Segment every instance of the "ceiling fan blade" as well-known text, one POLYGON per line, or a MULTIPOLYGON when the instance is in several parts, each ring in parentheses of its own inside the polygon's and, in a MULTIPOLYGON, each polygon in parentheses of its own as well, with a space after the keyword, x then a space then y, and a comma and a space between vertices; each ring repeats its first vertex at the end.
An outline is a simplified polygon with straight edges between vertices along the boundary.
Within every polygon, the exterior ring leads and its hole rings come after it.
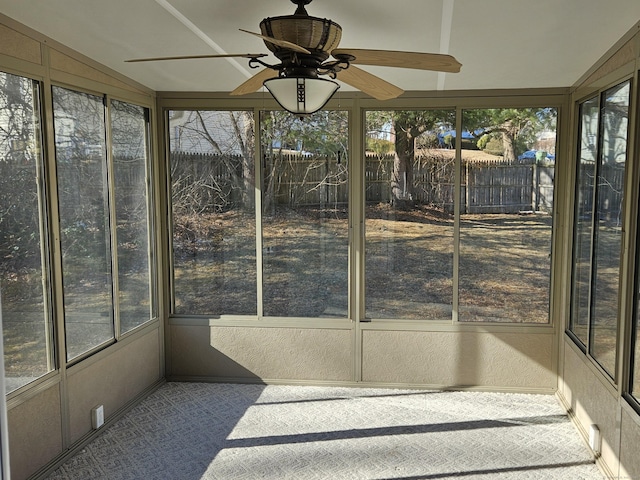
POLYGON ((257 91, 263 86, 263 82, 268 79, 278 76, 278 72, 269 68, 265 68, 234 89, 230 94, 235 96, 248 94, 253 93, 257 91))
POLYGON ((358 49, 346 49, 340 48, 332 51, 332 55, 349 55, 356 58, 351 63, 356 64, 382 66, 429 70, 456 73, 460 71, 461 64, 452 56, 443 54, 380 50, 358 49))
POLYGON ((181 56, 158 57, 146 58, 132 59, 126 60, 124 61, 130 63, 172 60, 197 59, 218 58, 228 58, 232 57, 245 58, 261 58, 269 55, 262 53, 260 54, 213 54, 203 55, 181 56))
POLYGON ((352 65, 348 68, 337 73, 337 78, 347 84, 358 89, 379 100, 386 100, 395 98, 402 94, 404 91, 398 87, 372 74, 371 74, 352 65))
POLYGON ((311 52, 305 48, 294 43, 283 40, 278 39, 253 32, 242 29, 238 29, 241 31, 261 38, 265 41, 269 42, 275 45, 295 51, 306 54, 310 54, 311 52))

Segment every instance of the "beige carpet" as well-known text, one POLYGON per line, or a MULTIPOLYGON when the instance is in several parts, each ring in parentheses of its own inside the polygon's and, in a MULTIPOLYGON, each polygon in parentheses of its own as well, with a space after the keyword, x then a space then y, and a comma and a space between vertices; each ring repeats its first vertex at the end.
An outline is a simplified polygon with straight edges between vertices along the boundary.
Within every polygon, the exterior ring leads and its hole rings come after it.
POLYGON ((322 387, 168 383, 111 426, 81 452, 50 475, 49 480, 128 479, 196 480, 201 479, 449 479, 603 479, 588 449, 553 396, 466 392, 450 392, 322 387))

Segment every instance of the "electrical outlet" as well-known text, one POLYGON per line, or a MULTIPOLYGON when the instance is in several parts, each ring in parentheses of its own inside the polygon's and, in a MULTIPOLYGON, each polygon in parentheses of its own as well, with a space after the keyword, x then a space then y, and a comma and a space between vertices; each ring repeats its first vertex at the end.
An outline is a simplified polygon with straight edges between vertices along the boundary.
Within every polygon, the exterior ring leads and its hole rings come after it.
POLYGON ((100 428, 104 423, 104 405, 98 405, 92 409, 91 413, 92 423, 92 428, 96 429, 100 428))
POLYGON ((595 454, 599 454, 601 447, 601 437, 599 429, 596 424, 591 424, 589 431, 589 445, 595 454))

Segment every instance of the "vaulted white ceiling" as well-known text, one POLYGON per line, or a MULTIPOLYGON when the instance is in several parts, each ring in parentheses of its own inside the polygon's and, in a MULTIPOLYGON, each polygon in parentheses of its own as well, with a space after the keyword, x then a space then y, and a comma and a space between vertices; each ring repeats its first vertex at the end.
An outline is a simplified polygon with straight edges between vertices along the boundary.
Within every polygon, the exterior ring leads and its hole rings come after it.
MULTIPOLYGON (((343 27, 342 47, 450 53, 464 65, 460 73, 451 74, 382 67, 361 67, 407 90, 450 90, 555 87, 571 86, 617 41, 640 21, 640 0, 314 0, 307 8, 309 15, 332 19, 343 27)), ((134 64, 123 62, 130 58, 221 53, 259 53, 268 51, 260 39, 241 32, 239 28, 259 32, 258 24, 265 17, 292 14, 296 7, 287 0, 0 0, 0 12, 157 91, 230 91, 255 73, 244 59, 189 60, 134 64)))

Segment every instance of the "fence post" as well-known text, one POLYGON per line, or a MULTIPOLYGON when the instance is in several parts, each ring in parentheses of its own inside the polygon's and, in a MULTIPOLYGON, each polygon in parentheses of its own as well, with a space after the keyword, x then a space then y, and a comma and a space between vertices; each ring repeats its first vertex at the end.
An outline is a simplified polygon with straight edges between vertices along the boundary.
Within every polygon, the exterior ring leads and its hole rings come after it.
POLYGON ((330 191, 329 190, 330 186, 329 175, 330 170, 329 159, 329 155, 325 155, 324 170, 322 177, 322 181, 324 185, 321 191, 321 196, 320 200, 321 206, 324 209, 329 202, 330 191))
POLYGON ((470 179, 470 162, 467 160, 465 163, 466 186, 465 191, 465 213, 471 213, 471 197, 470 190, 471 192, 470 179))
POLYGON ((535 161, 532 166, 532 178, 533 182, 532 195, 532 208, 534 212, 537 212, 539 208, 540 196, 540 191, 539 193, 540 186, 540 182, 539 171, 537 161, 535 161))

